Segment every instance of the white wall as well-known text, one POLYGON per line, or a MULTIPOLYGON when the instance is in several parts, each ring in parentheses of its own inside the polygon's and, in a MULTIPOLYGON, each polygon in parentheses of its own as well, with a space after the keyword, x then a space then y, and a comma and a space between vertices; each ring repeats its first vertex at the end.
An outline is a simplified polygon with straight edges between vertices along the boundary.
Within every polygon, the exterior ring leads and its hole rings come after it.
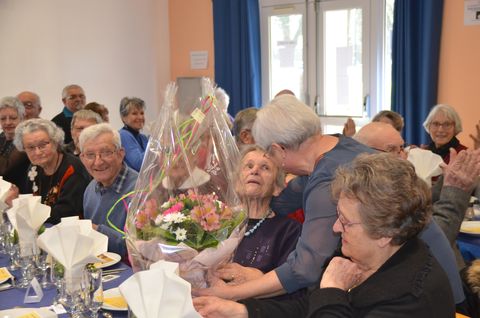
POLYGON ((122 126, 118 110, 120 99, 125 96, 136 96, 145 100, 147 107, 147 121, 153 120, 157 114, 163 98, 163 91, 170 78, 169 36, 168 23, 168 0, 84 0, 80 1, 68 0, 0 0, 0 97, 14 95, 24 90, 30 90, 40 94, 43 108, 41 117, 50 119, 62 109, 61 92, 64 86, 74 83, 83 86, 87 97, 87 102, 94 101, 104 104, 109 108, 111 124, 118 128, 122 126))

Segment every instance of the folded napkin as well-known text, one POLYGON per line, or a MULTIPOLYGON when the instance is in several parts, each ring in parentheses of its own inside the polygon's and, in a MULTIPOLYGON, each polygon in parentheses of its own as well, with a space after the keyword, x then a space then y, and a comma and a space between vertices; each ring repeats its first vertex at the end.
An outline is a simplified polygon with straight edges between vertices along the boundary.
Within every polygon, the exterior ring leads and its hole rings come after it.
MULTIPOLYGON (((0 176, 0 211, 2 211, 8 208, 8 205, 6 205, 5 201, 8 191, 11 187, 12 184, 4 180, 2 176, 0 176)), ((1 223, 1 219, 0 221, 1 223)))
POLYGON ((1 318, 5 317, 12 318, 29 318, 33 317, 50 318, 58 317, 55 313, 50 311, 46 308, 16 308, 14 309, 4 310, 0 311, 0 316, 1 318))
POLYGON ((121 293, 126 300, 133 313, 139 318, 176 317, 194 318, 201 317, 195 310, 192 303, 190 284, 174 273, 178 270, 178 264, 162 261, 151 265, 151 270, 137 272, 123 283, 119 287, 121 293))
POLYGON ((41 197, 30 194, 22 195, 12 201, 12 207, 7 212, 8 217, 13 226, 18 231, 19 241, 20 245, 29 243, 36 244, 35 240, 39 229, 50 215, 51 211, 51 207, 41 203, 41 197))
POLYGON ((99 261, 97 256, 107 251, 108 243, 108 237, 100 232, 93 230, 91 220, 79 220, 77 216, 68 218, 63 218, 59 224, 48 229, 37 238, 38 246, 49 253, 49 254, 64 266, 65 270, 65 277, 67 284, 67 289, 73 290, 78 289, 83 270, 87 263, 94 263, 99 261))
POLYGON ((435 154, 429 150, 426 150, 418 148, 413 148, 408 151, 408 155, 407 159, 414 165, 417 176, 421 178, 426 181, 429 186, 431 186, 431 181, 432 177, 438 176, 442 174, 442 170, 439 165, 444 162, 442 158, 439 155, 435 154))

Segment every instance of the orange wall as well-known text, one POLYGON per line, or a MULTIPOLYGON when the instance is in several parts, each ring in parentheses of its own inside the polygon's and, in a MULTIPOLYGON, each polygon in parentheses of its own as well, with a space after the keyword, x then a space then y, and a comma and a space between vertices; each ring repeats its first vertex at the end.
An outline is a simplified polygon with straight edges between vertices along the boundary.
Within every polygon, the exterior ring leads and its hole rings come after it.
POLYGON ((464 131, 459 136, 460 141, 468 147, 472 147, 473 143, 468 135, 475 131, 475 125, 480 119, 480 25, 464 26, 464 1, 456 0, 444 0, 444 8, 443 25, 441 43, 439 85, 438 102, 448 104, 455 108, 461 117, 464 131))
POLYGON ((178 77, 193 77, 206 76, 214 79, 214 55, 213 32, 213 16, 211 0, 169 0, 169 17, 170 39, 171 80, 175 80, 178 77), (201 70, 194 70, 190 69, 190 51, 208 51, 208 62, 207 69, 201 70))

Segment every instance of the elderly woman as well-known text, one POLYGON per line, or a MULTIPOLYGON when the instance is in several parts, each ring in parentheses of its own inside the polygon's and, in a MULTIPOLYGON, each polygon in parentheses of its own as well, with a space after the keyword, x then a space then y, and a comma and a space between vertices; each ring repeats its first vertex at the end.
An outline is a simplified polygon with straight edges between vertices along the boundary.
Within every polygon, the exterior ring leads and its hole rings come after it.
POLYGON ((462 125, 460 117, 454 109, 450 105, 439 104, 432 108, 423 125, 425 129, 430 135, 432 142, 428 145, 427 149, 431 150, 434 153, 440 155, 448 165, 450 158, 450 153, 449 149, 452 148, 459 152, 468 148, 462 145, 456 137, 462 130, 462 125))
POLYGON ((430 253, 428 248, 417 236, 431 217, 431 204, 429 188, 424 181, 417 177, 413 166, 405 160, 384 153, 372 155, 363 155, 354 160, 352 164, 339 169, 332 185, 333 197, 338 200, 337 217, 332 230, 341 235, 341 256, 334 257, 327 266, 317 288, 306 298, 279 302, 250 299, 245 301, 244 305, 211 297, 203 297, 194 299, 195 306, 204 317, 386 317, 455 317, 455 307, 447 277, 436 260, 430 253))
POLYGON ((86 128, 93 125, 98 124, 103 122, 102 118, 96 112, 89 110, 83 109, 74 113, 72 118, 71 127, 71 131, 72 141, 64 146, 64 150, 68 153, 76 156, 80 155, 79 141, 79 137, 82 131, 86 128))
POLYGON ((28 185, 31 193, 41 196, 43 204, 51 206, 51 215, 46 223, 57 224, 63 216, 83 216, 83 193, 90 180, 90 177, 79 159, 73 155, 67 154, 62 151, 64 136, 63 130, 50 121, 42 119, 30 119, 19 124, 16 129, 14 143, 17 149, 26 152, 31 164, 28 173, 27 185, 28 185))
POLYGON ((274 269, 285 262, 289 253, 294 250, 301 231, 301 225, 297 222, 286 217, 277 215, 269 206, 273 194, 284 187, 284 174, 266 155, 265 151, 261 147, 251 145, 243 150, 237 173, 239 182, 238 193, 249 209, 249 221, 245 235, 237 249, 232 263, 225 265, 217 271, 219 277, 234 284, 242 283, 255 278, 274 269))
POLYGON ((281 166, 286 172, 300 176, 290 182, 280 195, 272 201, 271 207, 276 213, 285 214, 302 207, 306 215, 301 234, 295 250, 289 256, 286 262, 259 278, 237 286, 214 286, 208 289, 194 291, 198 295, 216 295, 227 298, 234 299, 262 296, 270 296, 293 292, 315 284, 321 276, 323 264, 336 248, 339 241, 331 230, 336 218, 336 206, 331 197, 330 184, 338 166, 348 163, 361 153, 374 151, 354 140, 338 135, 322 135, 320 119, 311 108, 299 101, 294 95, 280 95, 258 111, 252 131, 257 144, 269 150, 268 156, 277 166, 281 166))
POLYGON ((145 153, 146 148, 148 141, 148 137, 140 132, 144 125, 145 121, 144 111, 145 109, 145 102, 139 98, 133 97, 134 98, 124 97, 120 103, 120 113, 124 126, 120 131, 121 142, 125 150, 125 163, 134 170, 139 171, 141 167, 145 153))
POLYGON ((15 185, 23 192, 25 192, 26 171, 29 164, 26 154, 17 150, 14 145, 13 142, 17 125, 23 120, 25 113, 25 109, 20 100, 14 97, 5 97, 0 102, 0 124, 3 131, 0 134, 0 176, 3 176, 3 179, 15 185))

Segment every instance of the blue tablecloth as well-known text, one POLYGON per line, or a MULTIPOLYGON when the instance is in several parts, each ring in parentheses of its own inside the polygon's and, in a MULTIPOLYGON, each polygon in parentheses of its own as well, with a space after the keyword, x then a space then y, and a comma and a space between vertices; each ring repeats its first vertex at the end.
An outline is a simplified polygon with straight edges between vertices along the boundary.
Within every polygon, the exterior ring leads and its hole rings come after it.
POLYGON ((457 238, 457 243, 461 253, 463 257, 466 261, 471 261, 476 259, 480 259, 480 235, 461 233, 460 232, 457 238))
MULTIPOLYGON (((0 291, 0 310, 9 309, 15 307, 36 307, 34 308, 49 306, 51 305, 56 294, 56 290, 53 286, 43 290, 44 294, 42 301, 38 303, 32 303, 26 304, 23 302, 26 290, 27 289, 19 289, 15 288, 7 290, 0 291)), ((123 268, 127 269, 119 273, 120 277, 112 281, 106 282, 103 286, 105 290, 119 286, 122 282, 132 275, 132 269, 122 262, 120 262, 106 269, 123 268)), ((4 254, 0 254, 0 267, 8 266, 9 262, 8 256, 4 254)), ((127 317, 127 311, 109 311, 114 317, 118 317, 120 318, 127 317)), ((17 277, 20 275, 19 271, 16 271, 11 274, 17 277)), ((59 317, 67 317, 67 315, 62 315, 59 317)))

